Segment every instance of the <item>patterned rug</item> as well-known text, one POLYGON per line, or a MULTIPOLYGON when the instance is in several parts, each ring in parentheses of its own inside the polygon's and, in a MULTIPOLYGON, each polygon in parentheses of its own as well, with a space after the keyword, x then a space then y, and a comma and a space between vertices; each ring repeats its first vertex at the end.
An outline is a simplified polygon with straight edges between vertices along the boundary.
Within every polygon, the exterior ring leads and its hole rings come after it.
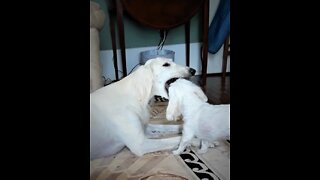
MULTIPOLYGON (((230 180, 230 145, 228 141, 220 143, 219 147, 209 148, 208 152, 204 154, 198 154, 195 147, 188 147, 181 155, 174 155, 169 151, 164 151, 145 154, 144 156, 138 157, 133 154, 126 148, 125 148, 117 154, 113 156, 97 159, 90 162, 90 170, 91 180, 100 180, 104 179, 117 180, 156 180, 161 179, 176 180, 193 179, 198 180, 202 179, 211 180, 230 180)), ((180 132, 181 130, 182 121, 168 123, 165 118, 165 113, 167 102, 165 99, 160 99, 156 97, 153 105, 152 106, 150 123, 154 125, 162 125, 160 126, 173 131, 166 134, 160 133, 153 133, 150 131, 152 136, 164 136, 176 134, 177 127, 180 132)))

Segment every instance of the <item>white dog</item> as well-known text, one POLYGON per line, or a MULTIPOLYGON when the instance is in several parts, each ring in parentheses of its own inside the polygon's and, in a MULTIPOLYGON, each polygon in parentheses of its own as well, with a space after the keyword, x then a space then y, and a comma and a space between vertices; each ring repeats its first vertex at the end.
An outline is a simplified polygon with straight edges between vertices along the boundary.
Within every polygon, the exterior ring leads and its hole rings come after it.
POLYGON ((170 84, 168 89, 169 93, 169 101, 166 113, 166 118, 169 120, 176 120, 182 115, 184 123, 182 133, 182 138, 178 149, 172 152, 175 154, 179 154, 183 152, 186 147, 191 143, 194 137, 201 139, 201 149, 197 151, 200 153, 205 153, 207 150, 207 148, 216 142, 221 140, 225 140, 230 134, 230 114, 230 105, 212 105, 207 103, 208 98, 203 92, 200 87, 187 80, 183 79, 179 79, 174 82, 170 84))
POLYGON ((144 133, 144 125, 149 121, 149 115, 148 102, 155 94, 163 97, 168 98, 165 88, 165 83, 172 78, 183 77, 189 77, 195 74, 195 70, 188 67, 179 65, 173 62, 169 59, 161 58, 157 58, 149 60, 132 73, 123 79, 110 85, 106 86, 91 93, 91 117, 90 138, 91 148, 90 153, 91 159, 97 158, 114 154, 126 146, 137 156, 141 156, 146 153, 164 150, 168 150, 178 146, 182 136, 163 139, 148 139, 144 133))

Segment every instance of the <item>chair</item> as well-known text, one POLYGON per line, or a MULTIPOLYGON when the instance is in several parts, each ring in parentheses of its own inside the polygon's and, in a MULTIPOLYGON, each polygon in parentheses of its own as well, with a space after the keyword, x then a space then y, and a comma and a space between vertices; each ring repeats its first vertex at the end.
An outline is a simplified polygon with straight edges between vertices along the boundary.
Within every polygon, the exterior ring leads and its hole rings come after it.
MULTIPOLYGON (((124 13, 142 25, 150 27, 162 31, 166 31, 179 26, 184 25, 185 27, 186 51, 186 65, 189 66, 190 62, 189 56, 190 52, 190 20, 196 13, 202 11, 202 30, 203 28, 202 36, 203 52, 207 52, 208 46, 208 27, 209 11, 209 0, 191 0, 187 1, 183 0, 164 0, 160 1, 156 0, 137 0, 133 1, 129 0, 110 0, 108 5, 110 16, 110 25, 112 41, 112 46, 114 57, 114 62, 116 77, 117 81, 119 78, 117 74, 118 70, 116 48, 116 41, 115 24, 117 21, 118 27, 118 31, 123 69, 123 75, 127 77, 126 60, 126 54, 123 18, 124 13)), ((207 60, 207 53, 203 53, 202 62, 202 80, 204 86, 206 82, 207 60)))

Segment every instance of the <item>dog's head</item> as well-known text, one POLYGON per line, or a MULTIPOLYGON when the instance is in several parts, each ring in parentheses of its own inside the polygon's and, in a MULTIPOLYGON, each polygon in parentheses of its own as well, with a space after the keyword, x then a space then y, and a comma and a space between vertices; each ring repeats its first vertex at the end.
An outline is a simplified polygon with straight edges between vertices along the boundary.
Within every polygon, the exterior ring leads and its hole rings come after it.
POLYGON ((166 116, 167 120, 175 120, 179 118, 176 118, 182 114, 181 110, 182 110, 189 106, 194 106, 195 101, 196 102, 207 102, 208 100, 207 96, 205 94, 200 87, 188 80, 184 79, 177 79, 176 81, 169 85, 168 89, 169 93, 169 101, 166 112, 166 116))
POLYGON ((164 58, 154 58, 156 59, 152 59, 148 60, 144 66, 151 69, 153 76, 153 85, 152 89, 154 94, 157 95, 161 96, 168 99, 168 95, 165 89, 165 85, 167 81, 169 81, 174 78, 186 78, 195 75, 196 70, 193 69, 186 66, 179 65, 175 63, 170 59, 164 58))
POLYGON ((188 80, 184 79, 178 79, 170 85, 169 89, 169 100, 173 99, 174 98, 178 98, 182 99, 186 96, 191 96, 195 97, 200 100, 204 102, 208 102, 208 98, 200 87, 194 83, 188 80))

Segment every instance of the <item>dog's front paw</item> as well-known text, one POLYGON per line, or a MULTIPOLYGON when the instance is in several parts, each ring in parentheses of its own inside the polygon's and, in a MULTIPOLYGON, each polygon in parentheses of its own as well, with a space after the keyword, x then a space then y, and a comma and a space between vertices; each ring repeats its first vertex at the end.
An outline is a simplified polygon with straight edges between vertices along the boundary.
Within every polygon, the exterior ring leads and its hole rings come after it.
POLYGON ((173 114, 166 114, 166 119, 169 121, 176 121, 177 120, 177 116, 176 116, 173 114))
POLYGON ((202 154, 206 153, 208 150, 209 149, 199 149, 198 148, 197 153, 202 154))
POLYGON ((175 155, 179 155, 183 152, 179 150, 175 150, 171 152, 175 155))
POLYGON ((191 142, 191 145, 195 147, 200 147, 201 145, 201 139, 195 138, 193 138, 191 142))
POLYGON ((169 121, 173 121, 174 119, 173 115, 167 114, 166 115, 166 119, 169 121))
POLYGON ((166 115, 166 119, 169 121, 177 121, 181 119, 181 116, 180 115, 170 114, 167 113, 166 115))
POLYGON ((221 144, 217 141, 216 141, 212 143, 209 143, 209 147, 211 148, 215 148, 221 144))

